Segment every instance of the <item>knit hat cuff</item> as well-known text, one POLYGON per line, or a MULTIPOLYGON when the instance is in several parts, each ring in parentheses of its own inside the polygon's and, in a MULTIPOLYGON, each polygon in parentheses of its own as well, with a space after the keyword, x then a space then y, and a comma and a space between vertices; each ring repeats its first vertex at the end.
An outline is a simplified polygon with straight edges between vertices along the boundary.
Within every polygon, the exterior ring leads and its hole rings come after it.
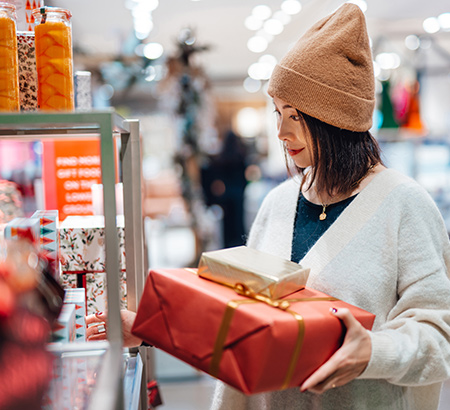
POLYGON ((347 130, 361 132, 368 131, 372 125, 372 117, 375 104, 375 99, 368 100, 339 90, 314 80, 290 69, 277 64, 272 74, 269 84, 268 92, 271 97, 275 96, 285 101, 300 111, 331 125, 347 130), (336 108, 336 102, 340 103, 336 108))

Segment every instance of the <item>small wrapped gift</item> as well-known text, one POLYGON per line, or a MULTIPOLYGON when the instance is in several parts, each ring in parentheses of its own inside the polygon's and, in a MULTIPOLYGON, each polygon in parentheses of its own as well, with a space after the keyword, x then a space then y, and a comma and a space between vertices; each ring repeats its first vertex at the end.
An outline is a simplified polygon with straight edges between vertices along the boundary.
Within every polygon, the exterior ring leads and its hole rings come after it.
POLYGON ((198 274, 202 277, 223 284, 234 287, 237 283, 243 283, 254 292, 268 297, 277 299, 304 288, 309 274, 310 268, 304 268, 299 264, 243 246, 240 246, 216 251, 204 252, 201 257, 199 264, 198 274))
POLYGON ((52 332, 52 342, 61 342, 66 343, 75 341, 76 337, 76 327, 75 304, 64 304, 62 308, 61 312, 53 327, 52 332))
POLYGON ((32 243, 38 247, 40 240, 40 222, 38 219, 24 218, 15 218, 7 223, 5 227, 4 234, 5 239, 10 239, 14 240, 19 239, 28 239, 32 243))
POLYGON ((58 225, 59 223, 58 210, 38 210, 30 217, 40 220, 40 249, 48 260, 50 265, 50 269, 53 277, 58 280, 60 275, 59 260, 59 238, 58 225))
MULTIPOLYGON (((92 314, 98 311, 107 311, 106 300, 105 241, 104 216, 68 216, 59 226, 61 274, 60 283, 65 289, 81 287, 86 288, 87 314, 92 314)), ((126 298, 125 247, 124 220, 123 216, 117 216, 119 248, 119 256, 121 308, 125 309, 127 305, 126 298)))
POLYGON ((374 320, 374 315, 356 307, 312 289, 306 288, 281 299, 272 299, 255 293, 239 283, 235 289, 201 278, 191 269, 157 269, 149 273, 133 327, 132 332, 150 344, 221 380, 246 394, 277 390, 298 386, 330 357, 341 345, 345 331, 340 320, 330 313, 330 308, 346 307, 363 326, 370 329, 374 320))
POLYGON ((64 302, 66 304, 73 304, 75 307, 75 316, 76 338, 76 342, 82 342, 86 341, 86 325, 85 321, 86 311, 86 294, 84 288, 77 288, 75 289, 66 289, 65 293, 64 302))

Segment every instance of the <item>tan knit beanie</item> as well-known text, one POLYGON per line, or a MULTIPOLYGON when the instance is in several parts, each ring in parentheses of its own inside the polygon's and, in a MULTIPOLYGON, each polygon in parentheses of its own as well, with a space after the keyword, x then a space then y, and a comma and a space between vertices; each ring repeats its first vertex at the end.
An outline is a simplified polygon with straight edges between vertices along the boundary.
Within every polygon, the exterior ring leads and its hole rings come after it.
POLYGON ((366 131, 371 128, 373 111, 375 104, 373 64, 364 14, 357 5, 345 3, 337 11, 321 20, 308 30, 285 56, 275 68, 269 82, 268 93, 285 101, 300 111, 331 125, 353 131, 366 131))

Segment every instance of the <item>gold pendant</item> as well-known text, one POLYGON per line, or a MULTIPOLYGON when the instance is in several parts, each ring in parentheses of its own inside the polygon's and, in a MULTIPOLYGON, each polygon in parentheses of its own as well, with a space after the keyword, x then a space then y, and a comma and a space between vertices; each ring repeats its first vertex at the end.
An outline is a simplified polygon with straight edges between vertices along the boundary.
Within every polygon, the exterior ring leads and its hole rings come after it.
POLYGON ((319 216, 319 219, 322 221, 326 219, 327 218, 326 211, 325 213, 327 205, 326 204, 322 204, 323 208, 322 212, 319 216))

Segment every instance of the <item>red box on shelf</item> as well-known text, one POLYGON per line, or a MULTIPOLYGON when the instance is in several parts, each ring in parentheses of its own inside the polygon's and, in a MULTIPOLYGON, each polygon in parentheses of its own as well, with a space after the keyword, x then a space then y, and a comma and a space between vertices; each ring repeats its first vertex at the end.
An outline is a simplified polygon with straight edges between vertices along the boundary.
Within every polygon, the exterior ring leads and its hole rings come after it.
POLYGON ((277 390, 298 386, 336 351, 342 342, 345 329, 339 320, 330 314, 330 308, 348 308, 360 323, 368 329, 372 327, 375 315, 307 287, 278 301, 256 295, 242 296, 233 289, 199 277, 193 269, 156 269, 149 273, 132 332, 154 346, 248 394, 277 390))

